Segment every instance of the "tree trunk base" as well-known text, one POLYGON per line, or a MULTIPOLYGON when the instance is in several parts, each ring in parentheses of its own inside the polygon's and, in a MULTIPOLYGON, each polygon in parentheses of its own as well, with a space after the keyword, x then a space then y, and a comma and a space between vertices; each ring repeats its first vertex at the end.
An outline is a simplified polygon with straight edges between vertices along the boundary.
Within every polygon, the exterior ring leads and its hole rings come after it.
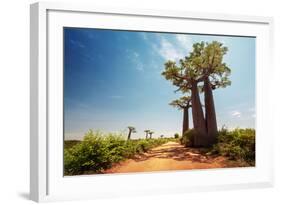
POLYGON ((210 136, 209 134, 209 136, 206 134, 201 133, 201 134, 199 133, 195 135, 193 140, 192 141, 192 147, 210 147, 217 143, 217 135, 210 136))

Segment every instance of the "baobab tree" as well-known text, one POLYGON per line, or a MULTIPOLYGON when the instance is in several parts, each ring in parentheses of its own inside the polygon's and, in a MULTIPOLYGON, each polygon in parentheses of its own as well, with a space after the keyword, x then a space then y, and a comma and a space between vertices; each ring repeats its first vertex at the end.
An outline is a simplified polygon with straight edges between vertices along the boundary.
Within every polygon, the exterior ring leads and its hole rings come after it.
POLYGON ((148 137, 148 133, 149 135, 150 130, 144 130, 144 131, 146 134, 145 138, 147 139, 148 137))
POLYGON ((223 56, 227 53, 228 49, 221 43, 216 41, 210 42, 212 43, 207 43, 201 42, 199 46, 196 46, 196 52, 192 52, 190 55, 193 66, 197 67, 197 70, 200 70, 200 78, 203 79, 203 86, 205 109, 205 118, 208 137, 208 144, 212 144, 216 142, 218 133, 217 123, 213 93, 213 90, 220 88, 224 88, 227 86, 231 85, 231 81, 229 80, 229 76, 231 72, 230 68, 223 62, 223 56))
POLYGON ((127 140, 128 139, 129 141, 131 137, 131 133, 136 133, 136 131, 135 127, 131 126, 128 126, 129 131, 128 136, 127 140))
POLYGON ((173 101, 169 104, 172 105, 174 107, 179 108, 177 109, 183 110, 183 120, 182 133, 182 137, 186 131, 189 130, 189 108, 191 108, 191 97, 189 96, 185 96, 173 101))
POLYGON ((180 91, 185 94, 191 92, 192 115, 193 119, 193 125, 197 135, 194 139, 194 146, 206 146, 207 129, 204 117, 203 109, 202 108, 199 94, 198 83, 203 80, 198 77, 201 76, 197 67, 191 65, 189 56, 184 58, 186 59, 181 59, 178 67, 175 62, 171 61, 165 62, 165 69, 162 75, 168 80, 172 82, 172 84, 179 88, 175 91, 180 91))
POLYGON ((191 92, 191 98, 193 122, 194 128, 196 135, 194 138, 194 146, 210 146, 216 141, 217 135, 217 126, 214 102, 212 90, 221 87, 225 87, 231 83, 228 77, 230 74, 230 69, 223 61, 223 57, 227 51, 227 47, 216 41, 211 42, 213 43, 206 43, 202 42, 193 44, 193 49, 191 53, 179 61, 179 65, 172 61, 165 62, 165 69, 162 75, 174 85, 178 87, 177 91, 181 91, 183 93, 187 93, 191 92), (205 110, 205 117, 204 114, 203 109, 200 101, 199 90, 204 92, 205 110))
POLYGON ((155 132, 151 131, 149 132, 150 138, 151 139, 152 138, 152 134, 155 132))

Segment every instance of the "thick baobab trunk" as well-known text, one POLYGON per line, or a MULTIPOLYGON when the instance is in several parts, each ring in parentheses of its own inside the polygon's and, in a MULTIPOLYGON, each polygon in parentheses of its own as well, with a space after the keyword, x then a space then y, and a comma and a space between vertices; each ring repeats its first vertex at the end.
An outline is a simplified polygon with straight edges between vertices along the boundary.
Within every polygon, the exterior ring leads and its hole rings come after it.
POLYGON ((128 138, 126 139, 130 140, 131 134, 132 131, 130 130, 129 129, 128 138))
POLYGON ((200 100, 199 91, 198 92, 197 82, 193 82, 192 84, 191 93, 192 113, 193 120, 193 124, 196 135, 194 138, 194 140, 193 145, 197 147, 203 146, 207 146, 207 132, 206 125, 204 117, 204 115, 202 107, 200 100))
POLYGON ((187 107, 183 109, 183 122, 182 137, 186 131, 189 130, 189 107, 187 107))
POLYGON ((208 76, 204 81, 204 88, 205 106, 205 114, 206 124, 208 136, 208 144, 209 146, 213 144, 217 141, 218 132, 217 127, 216 115, 215 111, 215 107, 214 103, 213 94, 212 88, 208 76))

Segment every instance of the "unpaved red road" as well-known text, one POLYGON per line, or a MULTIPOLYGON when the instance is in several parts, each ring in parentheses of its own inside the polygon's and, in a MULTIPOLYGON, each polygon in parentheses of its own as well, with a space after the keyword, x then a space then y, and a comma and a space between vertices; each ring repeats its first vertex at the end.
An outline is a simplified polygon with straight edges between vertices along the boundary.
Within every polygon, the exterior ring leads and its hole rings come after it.
POLYGON ((110 169, 106 170, 105 173, 117 173, 140 172, 158 171, 171 170, 180 170, 199 169, 216 168, 229 167, 227 159, 221 156, 217 157, 204 155, 199 153, 197 149, 190 148, 186 148, 182 145, 178 143, 174 142, 169 142, 153 149, 148 152, 141 155, 137 156, 133 159, 129 159, 114 166, 110 169))

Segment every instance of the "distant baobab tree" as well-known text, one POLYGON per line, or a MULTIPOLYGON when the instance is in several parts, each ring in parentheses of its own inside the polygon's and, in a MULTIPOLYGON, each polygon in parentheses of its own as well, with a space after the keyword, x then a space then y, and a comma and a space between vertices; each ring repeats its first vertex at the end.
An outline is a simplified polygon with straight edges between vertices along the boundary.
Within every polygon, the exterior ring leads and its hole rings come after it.
POLYGON ((174 107, 179 108, 177 109, 183 110, 183 120, 182 133, 182 137, 186 131, 189 130, 189 107, 190 109, 192 107, 191 102, 191 97, 189 96, 185 96, 173 101, 169 104, 172 105, 174 107))
POLYGON ((131 133, 136 133, 136 131, 135 127, 131 126, 128 126, 129 131, 128 136, 127 140, 128 139, 129 141, 131 137, 131 133))
POLYGON ((152 138, 152 134, 155 132, 151 131, 149 132, 150 138, 151 139, 152 138))
POLYGON ((160 135, 160 138, 163 138, 164 136, 165 135, 160 135))
POLYGON ((150 130, 144 130, 144 131, 146 134, 145 138, 147 139, 149 134, 150 130))

